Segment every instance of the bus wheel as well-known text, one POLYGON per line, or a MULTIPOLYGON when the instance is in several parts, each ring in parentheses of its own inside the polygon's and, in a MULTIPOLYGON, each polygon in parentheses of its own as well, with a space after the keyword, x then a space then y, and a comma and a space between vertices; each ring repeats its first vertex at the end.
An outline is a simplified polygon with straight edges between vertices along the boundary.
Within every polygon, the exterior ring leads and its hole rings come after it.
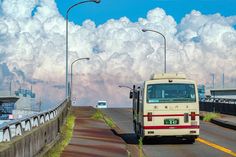
POLYGON ((194 137, 190 137, 188 138, 187 139, 188 143, 192 144, 195 143, 195 138, 194 137))
POLYGON ((145 135, 142 139, 142 143, 144 144, 148 144, 148 137, 145 137, 145 135))

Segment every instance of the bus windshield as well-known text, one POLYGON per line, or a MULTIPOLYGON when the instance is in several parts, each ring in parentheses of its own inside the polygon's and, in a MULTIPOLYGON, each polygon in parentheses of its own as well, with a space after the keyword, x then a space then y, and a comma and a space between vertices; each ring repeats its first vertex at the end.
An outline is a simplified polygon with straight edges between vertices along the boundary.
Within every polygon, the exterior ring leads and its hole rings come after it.
POLYGON ((194 84, 184 84, 170 83, 168 84, 151 84, 147 85, 147 103, 179 103, 196 102, 195 88, 194 84))

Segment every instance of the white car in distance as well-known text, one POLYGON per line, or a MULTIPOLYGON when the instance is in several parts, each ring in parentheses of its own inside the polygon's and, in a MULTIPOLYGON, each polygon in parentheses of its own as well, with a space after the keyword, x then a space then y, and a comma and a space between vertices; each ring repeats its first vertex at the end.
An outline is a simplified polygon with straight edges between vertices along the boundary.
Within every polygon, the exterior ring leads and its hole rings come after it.
POLYGON ((105 101, 98 101, 97 106, 96 104, 96 108, 107 108, 107 102, 105 101))

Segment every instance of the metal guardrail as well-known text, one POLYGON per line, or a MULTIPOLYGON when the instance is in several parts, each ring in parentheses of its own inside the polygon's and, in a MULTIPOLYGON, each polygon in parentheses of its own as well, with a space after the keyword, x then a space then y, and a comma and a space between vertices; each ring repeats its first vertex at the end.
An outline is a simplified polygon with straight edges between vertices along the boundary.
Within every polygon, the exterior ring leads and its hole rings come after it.
POLYGON ((199 100, 202 102, 209 102, 220 103, 235 104, 236 104, 236 99, 221 98, 206 98, 199 100))
POLYGON ((3 123, 0 126, 0 142, 11 141, 11 139, 15 137, 16 136, 20 136, 24 134, 26 132, 30 131, 35 128, 53 119, 59 114, 61 113, 61 112, 64 108, 66 106, 67 100, 64 100, 64 101, 54 108, 47 111, 42 112, 29 115, 29 116, 3 123))
POLYGON ((226 99, 220 98, 222 99, 216 98, 207 98, 209 99, 201 100, 200 103, 200 109, 201 111, 214 112, 223 114, 227 114, 236 116, 236 100, 234 99, 226 99))

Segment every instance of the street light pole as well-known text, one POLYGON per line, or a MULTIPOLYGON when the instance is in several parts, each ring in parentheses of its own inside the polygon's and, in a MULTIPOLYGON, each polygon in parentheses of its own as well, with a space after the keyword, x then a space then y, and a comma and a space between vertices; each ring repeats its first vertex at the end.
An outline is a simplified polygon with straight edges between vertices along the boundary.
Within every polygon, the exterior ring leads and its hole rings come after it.
POLYGON ((215 86, 215 74, 213 73, 211 73, 212 79, 212 87, 214 90, 215 86))
POLYGON ((166 73, 166 40, 165 36, 161 33, 155 30, 147 29, 142 29, 143 32, 147 32, 148 31, 157 33, 161 35, 164 39, 164 73, 166 73))
POLYGON ((71 63, 71 81, 70 94, 70 99, 72 99, 72 91, 73 83, 72 85, 73 78, 72 80, 73 72, 73 64, 78 61, 81 60, 88 60, 91 58, 79 58, 75 60, 71 63))
POLYGON ((69 95, 68 82, 68 16, 71 9, 80 4, 87 3, 87 2, 91 2, 100 3, 100 0, 85 0, 87 1, 78 2, 75 4, 71 6, 67 9, 66 16, 66 98, 67 100, 69 95))

